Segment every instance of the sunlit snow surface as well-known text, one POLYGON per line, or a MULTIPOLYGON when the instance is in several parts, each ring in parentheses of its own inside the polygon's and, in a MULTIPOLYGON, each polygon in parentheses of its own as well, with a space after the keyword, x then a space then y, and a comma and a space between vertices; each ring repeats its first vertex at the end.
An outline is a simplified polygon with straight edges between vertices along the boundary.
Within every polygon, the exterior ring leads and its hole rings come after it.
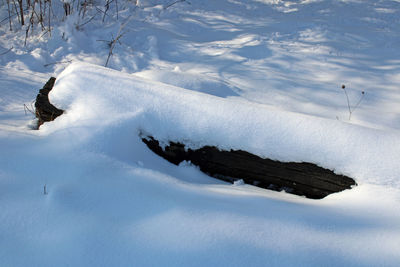
POLYGON ((312 162, 326 168, 333 169, 338 173, 354 177, 360 184, 364 182, 394 186, 400 189, 400 171, 397 167, 400 159, 400 136, 396 130, 377 130, 353 125, 339 121, 275 110, 262 105, 236 99, 226 99, 146 80, 142 78, 92 65, 76 63, 71 65, 59 75, 54 88, 50 93, 49 98, 52 104, 68 112, 53 123, 44 125, 40 132, 44 134, 66 129, 72 131, 71 127, 91 128, 78 140, 91 139, 91 135, 122 124, 131 128, 132 139, 139 139, 139 131, 154 136, 157 140, 181 142, 195 149, 209 144, 225 150, 244 150, 260 156, 283 161, 312 162))
MULTIPOLYGON (((0 27, 0 53, 11 47, 12 51, 0 57, 0 77, 2 93, 0 97, 0 266, 397 266, 400 261, 400 185, 399 84, 400 80, 399 29, 400 3, 396 1, 298 1, 261 0, 253 1, 218 0, 181 2, 165 10, 158 3, 167 5, 168 1, 141 1, 127 32, 115 50, 109 66, 117 71, 81 62, 104 65, 109 49, 99 40, 113 37, 119 26, 108 21, 101 27, 101 18, 96 18, 81 31, 74 29, 74 16, 53 29, 53 35, 28 39, 27 48, 23 44, 25 33, 13 34, 0 27), (233 185, 210 178, 188 163, 175 166, 156 156, 139 140, 139 130, 163 140, 181 141, 190 146, 215 145, 221 148, 244 149, 261 156, 286 161, 309 161, 355 178, 358 186, 317 201, 237 183, 233 185), (63 116, 35 131, 30 130, 31 116, 24 114, 24 102, 28 107, 50 75, 58 75, 50 100, 67 111, 63 116), (363 89, 367 94, 349 121, 346 100, 340 84, 346 84, 353 106, 363 89), (44 67, 45 63, 75 61, 44 67)), ((121 20, 132 13, 120 11, 121 20)), ((6 9, 2 8, 2 17, 6 17, 6 9)))

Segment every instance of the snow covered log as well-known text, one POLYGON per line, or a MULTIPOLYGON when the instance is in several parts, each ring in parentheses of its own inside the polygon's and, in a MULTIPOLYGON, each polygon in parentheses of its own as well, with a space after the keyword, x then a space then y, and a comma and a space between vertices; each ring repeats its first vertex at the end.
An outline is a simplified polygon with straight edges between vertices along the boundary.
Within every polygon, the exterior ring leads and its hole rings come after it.
MULTIPOLYGON (((160 156, 177 165, 184 160, 189 161, 198 166, 200 170, 216 178, 231 182, 242 178, 247 183, 263 188, 287 192, 315 199, 320 199, 332 193, 339 192, 352 187, 356 182, 347 176, 335 174, 331 169, 335 165, 330 162, 331 167, 323 168, 310 162, 318 163, 318 161, 303 159, 298 160, 269 157, 267 153, 271 151, 271 146, 261 147, 247 144, 252 140, 259 144, 268 144, 268 135, 272 129, 278 129, 282 122, 278 119, 275 126, 267 126, 271 121, 264 118, 271 118, 270 109, 267 114, 263 109, 210 96, 186 91, 181 89, 164 86, 163 90, 155 90, 160 84, 150 85, 148 81, 136 79, 130 76, 128 80, 134 80, 134 85, 126 84, 125 88, 135 88, 127 98, 129 105, 125 108, 118 104, 111 101, 109 107, 117 107, 121 115, 133 107, 146 115, 136 123, 136 127, 146 133, 142 140, 151 150, 160 156), (143 91, 137 86, 143 83, 146 85, 143 91), (156 107, 156 110, 144 112, 143 110, 156 107), (226 137, 231 140, 237 135, 239 137, 228 143, 226 137), (162 119, 156 119, 152 116, 162 115, 162 119), (179 139, 174 135, 187 134, 179 139), (233 118, 230 110, 237 110, 233 118), (215 107, 219 108, 218 112, 211 111, 215 107), (229 120, 229 127, 222 126, 229 120), (222 138, 216 141, 216 134, 222 138), (176 114, 170 118, 167 114, 176 114), (200 120, 202 126, 198 129, 200 120), (191 114, 187 118, 184 114, 191 114), (242 128, 246 131, 237 131, 242 128), (180 102, 176 99, 185 100, 180 102), (172 125, 178 123, 177 127, 172 125)), ((49 94, 55 82, 55 78, 50 78, 38 95, 35 104, 37 116, 39 120, 39 126, 45 122, 50 121, 63 114, 63 110, 56 107, 49 101, 49 94)), ((73 97, 79 98, 79 103, 86 107, 80 110, 86 110, 85 116, 89 117, 98 114, 108 114, 110 112, 90 111, 98 106, 100 94, 91 102, 89 96, 80 96, 78 92, 63 94, 61 87, 56 87, 59 98, 65 101, 73 97)), ((284 143, 284 135, 280 134, 279 138, 275 138, 273 144, 280 143, 280 149, 284 143)), ((66 87, 71 88, 78 88, 82 95, 84 86, 72 83, 66 87)), ((123 91, 119 90, 117 94, 107 95, 106 100, 118 95, 118 100, 126 98, 119 96, 123 91)), ((73 107, 62 102, 54 104, 65 109, 73 107)), ((106 76, 109 71, 97 74, 101 69, 96 68, 93 72, 97 75, 106 76)), ((297 155, 296 148, 292 146, 290 152, 297 155)), ((302 117, 296 114, 296 126, 302 117)), ((75 76, 67 81, 72 82, 81 76, 75 76)), ((58 98, 51 91, 50 99, 58 98)), ((306 146, 296 143, 296 145, 308 150, 306 146)), ((313 130, 312 135, 320 131, 313 130)), ((294 136, 298 136, 302 132, 297 132, 294 136)), ((73 112, 69 112, 69 116, 73 116, 73 112)), ((274 151, 279 151, 277 146, 274 151)))
POLYGON ((63 114, 63 110, 57 108, 53 105, 50 102, 48 96, 49 93, 52 89, 54 85, 56 78, 52 77, 51 77, 40 91, 36 98, 35 106, 36 112, 35 110, 35 114, 38 119, 38 127, 44 123, 45 122, 52 121, 59 116, 63 114))
POLYGON ((163 149, 158 141, 149 135, 141 139, 152 151, 172 163, 177 165, 183 161, 189 161, 200 168, 200 170, 216 178, 230 182, 241 179, 246 183, 250 184, 263 188, 279 191, 283 191, 313 199, 321 199, 332 193, 339 192, 350 188, 356 184, 354 180, 346 176, 336 174, 332 171, 310 163, 281 162, 262 158, 245 151, 237 150, 224 151, 212 146, 205 146, 198 149, 185 149, 185 145, 180 143, 171 142, 163 149))

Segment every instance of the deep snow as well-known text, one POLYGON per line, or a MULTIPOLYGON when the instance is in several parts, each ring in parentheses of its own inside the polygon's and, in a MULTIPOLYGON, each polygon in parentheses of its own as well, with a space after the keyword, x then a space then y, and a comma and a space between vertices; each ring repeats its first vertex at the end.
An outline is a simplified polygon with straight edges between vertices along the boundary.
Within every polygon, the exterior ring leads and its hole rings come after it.
POLYGON ((400 189, 400 173, 397 168, 400 157, 400 137, 395 130, 377 130, 353 125, 335 120, 330 120, 271 109, 265 106, 235 99, 225 99, 139 78, 135 75, 125 74, 93 65, 74 63, 59 75, 54 88, 49 95, 50 102, 59 108, 66 110, 66 114, 62 116, 53 123, 44 125, 39 132, 47 135, 52 132, 71 127, 90 127, 92 132, 101 131, 105 128, 118 126, 120 124, 130 124, 132 137, 137 139, 140 131, 166 142, 171 141, 183 143, 192 148, 199 148, 207 145, 216 146, 224 150, 244 150, 260 156, 282 161, 311 162, 355 178, 359 184, 366 182, 372 184, 389 185, 400 189))
MULTIPOLYGON (((1 56, 0 143, 0 265, 5 266, 170 266, 397 266, 400 261, 400 232, 399 131, 400 1, 326 1, 234 0, 196 1, 178 3, 166 9, 169 1, 138 1, 139 6, 121 1, 119 20, 109 16, 102 24, 100 15, 78 30, 75 26, 83 21, 75 15, 55 21, 51 37, 40 33, 31 36, 24 48, 25 31, 8 32, 5 24, 0 27, 0 53, 12 47, 11 51, 1 56), (139 129, 160 138, 184 141, 192 147, 206 144, 245 149, 260 155, 282 160, 309 161, 356 178, 359 186, 317 201, 237 183, 233 185, 210 178, 188 163, 175 166, 156 156, 139 140, 139 129), (24 114, 23 104, 29 105, 51 74, 59 77, 50 100, 67 110, 66 114, 37 131, 31 130, 32 116, 24 114), (104 65, 109 50, 104 41, 116 36, 122 22, 125 32, 120 44, 116 45, 109 67, 120 72, 89 64, 104 65), (342 84, 347 86, 351 104, 355 105, 363 90, 367 94, 350 119, 342 84), (45 184, 48 195, 42 194, 45 184)), ((6 10, 2 6, 0 14, 6 18, 6 10)))

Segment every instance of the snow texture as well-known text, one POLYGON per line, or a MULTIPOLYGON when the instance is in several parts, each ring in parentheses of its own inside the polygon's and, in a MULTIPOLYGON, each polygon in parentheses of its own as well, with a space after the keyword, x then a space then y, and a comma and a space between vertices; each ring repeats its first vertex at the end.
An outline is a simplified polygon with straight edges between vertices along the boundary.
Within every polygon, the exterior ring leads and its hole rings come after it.
POLYGON ((57 107, 66 110, 66 114, 53 123, 47 125, 42 129, 46 133, 70 127, 82 126, 101 129, 130 121, 133 129, 131 138, 136 138, 140 131, 154 136, 157 140, 181 142, 192 148, 197 148, 207 145, 215 146, 225 150, 244 150, 260 156, 282 161, 311 162, 326 168, 333 169, 339 174, 344 174, 355 178, 358 183, 367 183, 383 185, 389 184, 400 189, 400 171, 397 167, 400 160, 400 137, 396 131, 370 129, 339 121, 275 110, 259 104, 217 97, 159 83, 93 65, 77 63, 70 65, 57 79, 54 89, 50 92, 49 99, 57 107))
MULTIPOLYGON (((400 177, 399 169, 400 83, 400 1, 316 0, 247 0, 181 1, 151 0, 129 1, 120 0, 117 20, 114 1, 103 21, 104 5, 88 6, 85 17, 80 14, 74 1, 71 16, 52 17, 52 31, 43 33, 38 26, 30 31, 25 46, 26 27, 18 26, 17 16, 12 17, 13 31, 9 31, 8 19, 0 21, 0 246, 0 266, 398 266, 400 259, 400 177), (311 162, 355 178, 359 186, 318 200, 258 188, 238 182, 234 185, 213 179, 188 162, 175 166, 155 155, 139 139, 140 130, 153 135, 158 139, 180 141, 191 147, 214 145, 224 149, 243 149, 261 156, 286 161, 311 162), (24 103, 29 109, 37 93, 51 75, 58 78, 50 98, 57 106, 66 110, 65 114, 35 132, 33 115, 24 111, 24 103), (115 46, 107 68, 103 68, 110 50, 108 44, 119 33, 124 33, 115 46), (346 85, 349 101, 340 87, 346 85), (366 94, 356 109, 362 90, 366 94), (349 119, 348 105, 354 110, 349 119)), ((54 14, 63 14, 62 1, 52 1, 54 14)), ((0 19, 8 18, 6 0, 0 3, 0 19)))

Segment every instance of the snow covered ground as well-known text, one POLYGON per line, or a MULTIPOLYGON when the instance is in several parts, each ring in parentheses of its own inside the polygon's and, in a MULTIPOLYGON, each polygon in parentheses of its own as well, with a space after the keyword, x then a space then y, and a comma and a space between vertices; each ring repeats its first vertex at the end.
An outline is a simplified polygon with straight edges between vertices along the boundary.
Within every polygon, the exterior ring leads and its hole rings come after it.
MULTIPOLYGON (((24 47, 25 31, 8 32, 8 21, 3 21, 0 28, 0 212, 0 266, 316 266, 397 266, 400 261, 400 133, 400 49, 400 1, 313 0, 293 1, 268 0, 162 1, 148 0, 135 3, 120 1, 118 21, 115 16, 102 17, 93 7, 83 19, 77 12, 55 21, 51 36, 40 32, 31 35, 24 47), (174 166, 149 151, 138 136, 140 129, 161 139, 184 141, 190 146, 211 145, 227 148, 245 149, 259 155, 286 161, 309 161, 355 178, 359 186, 317 201, 280 192, 274 192, 239 183, 232 185, 210 178, 188 163, 174 166), (59 77, 50 98, 58 107, 66 109, 66 114, 36 131, 31 129, 33 117, 24 113, 24 103, 29 107, 39 90, 51 75, 59 77), (107 69, 103 68, 109 52, 107 42, 122 34, 115 47, 107 69), (366 94, 349 119, 348 103, 341 84, 346 84, 351 109, 355 108, 363 90, 366 94)), ((7 9, 1 6, 0 18, 7 17, 7 9)))

